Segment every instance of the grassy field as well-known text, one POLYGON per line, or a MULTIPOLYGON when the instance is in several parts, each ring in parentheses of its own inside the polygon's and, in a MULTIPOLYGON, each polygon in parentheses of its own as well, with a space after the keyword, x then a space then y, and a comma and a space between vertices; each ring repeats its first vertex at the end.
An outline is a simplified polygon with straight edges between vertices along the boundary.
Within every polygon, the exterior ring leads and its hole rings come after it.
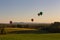
POLYGON ((29 33, 33 31, 36 31, 36 29, 26 28, 5 28, 4 31, 6 34, 11 33, 15 33, 13 34, 19 33, 23 33, 21 32, 25 33, 29 33))
POLYGON ((0 35, 0 40, 60 40, 60 33, 51 33, 47 34, 12 34, 0 35))
POLYGON ((27 30, 35 30, 37 29, 25 28, 5 28, 5 31, 9 32, 12 31, 16 31, 27 30))

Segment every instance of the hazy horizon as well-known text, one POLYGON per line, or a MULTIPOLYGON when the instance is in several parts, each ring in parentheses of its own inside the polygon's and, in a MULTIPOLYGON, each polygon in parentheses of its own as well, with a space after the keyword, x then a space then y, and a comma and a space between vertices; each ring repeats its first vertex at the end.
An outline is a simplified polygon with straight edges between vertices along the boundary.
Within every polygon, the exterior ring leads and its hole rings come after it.
POLYGON ((35 22, 39 23, 37 22, 42 23, 51 23, 56 21, 60 22, 60 0, 0 0, 0 23, 9 23, 10 19, 11 20, 14 22, 31 22, 31 18, 34 18, 34 22, 35 22), (40 12, 41 12, 42 10, 43 14, 42 16, 41 16, 36 15, 40 12))

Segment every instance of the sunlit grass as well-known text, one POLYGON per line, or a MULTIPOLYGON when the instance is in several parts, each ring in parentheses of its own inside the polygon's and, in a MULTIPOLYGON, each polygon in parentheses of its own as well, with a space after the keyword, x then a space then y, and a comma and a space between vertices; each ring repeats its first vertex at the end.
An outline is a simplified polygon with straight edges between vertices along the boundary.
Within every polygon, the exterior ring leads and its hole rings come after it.
POLYGON ((27 30, 35 30, 37 29, 25 28, 5 28, 5 30, 6 32, 15 31, 27 30))

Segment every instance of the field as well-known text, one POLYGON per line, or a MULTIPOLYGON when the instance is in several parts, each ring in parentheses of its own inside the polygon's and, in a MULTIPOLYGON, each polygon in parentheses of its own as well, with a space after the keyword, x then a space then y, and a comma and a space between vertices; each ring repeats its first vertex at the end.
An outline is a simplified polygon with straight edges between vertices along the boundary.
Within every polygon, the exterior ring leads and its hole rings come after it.
POLYGON ((17 31, 28 30, 35 30, 37 29, 25 28, 5 28, 5 31, 8 32, 13 31, 17 31))
MULTIPOLYGON (((40 32, 42 31, 36 31, 38 30, 31 28, 33 29, 29 28, 4 28, 4 32, 5 30, 6 34, 0 34, 0 40, 60 40, 60 33, 43 33, 45 32, 44 30, 41 34, 40 32)), ((52 29, 52 31, 53 31, 53 30, 52 29)))
POLYGON ((0 40, 60 40, 60 33, 50 33, 46 34, 12 34, 0 35, 0 40))

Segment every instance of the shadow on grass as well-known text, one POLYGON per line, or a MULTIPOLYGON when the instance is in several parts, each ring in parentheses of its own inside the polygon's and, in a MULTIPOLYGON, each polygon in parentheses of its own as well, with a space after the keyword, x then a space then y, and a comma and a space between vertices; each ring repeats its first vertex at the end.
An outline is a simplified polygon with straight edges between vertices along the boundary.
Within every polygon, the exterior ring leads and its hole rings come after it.
POLYGON ((28 30, 20 30, 22 31, 17 31, 7 32, 10 34, 23 34, 32 33, 36 33, 38 31, 28 30))
POLYGON ((50 32, 44 32, 43 32, 35 30, 22 30, 20 31, 16 31, 8 32, 8 34, 32 34, 30 33, 35 34, 45 34, 46 33, 46 34, 50 32))
MULTIPOLYGON (((4 35, 7 34, 49 34, 54 32, 46 32, 35 30, 22 30, 20 31, 13 31, 5 33, 4 35)), ((2 33, 1 35, 3 35, 2 33)))

